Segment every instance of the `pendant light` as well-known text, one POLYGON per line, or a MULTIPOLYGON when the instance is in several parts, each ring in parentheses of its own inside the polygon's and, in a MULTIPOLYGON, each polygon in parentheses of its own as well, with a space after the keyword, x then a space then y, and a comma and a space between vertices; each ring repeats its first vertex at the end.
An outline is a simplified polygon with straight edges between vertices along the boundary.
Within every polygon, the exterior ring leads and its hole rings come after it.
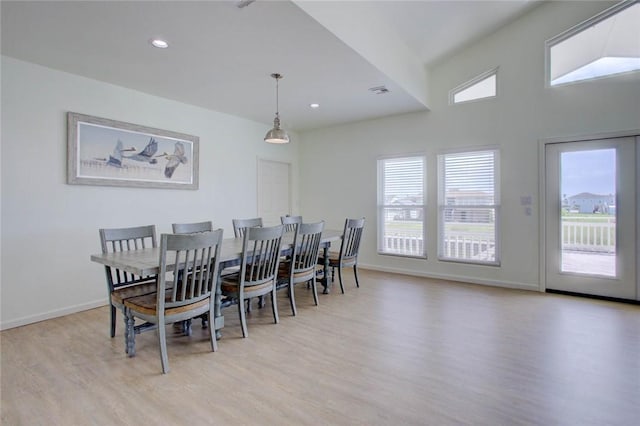
POLYGON ((264 138, 265 142, 277 144, 284 144, 289 143, 290 140, 288 135, 285 130, 280 128, 280 123, 278 101, 278 80, 282 78, 282 74, 274 73, 270 76, 276 80, 276 113, 274 121, 274 127, 268 131, 264 138))

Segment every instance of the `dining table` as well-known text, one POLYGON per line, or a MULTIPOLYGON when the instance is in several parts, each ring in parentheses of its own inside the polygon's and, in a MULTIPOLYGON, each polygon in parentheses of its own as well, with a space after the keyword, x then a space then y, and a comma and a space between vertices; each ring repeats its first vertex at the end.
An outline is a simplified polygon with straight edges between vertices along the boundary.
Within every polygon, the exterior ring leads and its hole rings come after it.
MULTIPOLYGON (((158 275, 160 269, 160 247, 148 247, 134 250, 94 254, 90 256, 91 261, 128 272, 138 276, 158 275)), ((223 239, 220 251, 220 258, 219 275, 216 280, 215 297, 215 319, 209 321, 209 326, 215 327, 217 338, 221 336, 220 330, 224 327, 224 318, 222 311, 221 275, 225 269, 235 267, 241 264, 243 247, 243 237, 223 239)), ((323 287, 323 294, 329 294, 331 285, 329 278, 329 249, 332 243, 342 239, 343 230, 323 230, 320 244, 323 254, 324 261, 322 278, 318 278, 323 287)), ((282 239, 281 250, 281 255, 285 256, 291 252, 294 238, 294 232, 285 232, 282 239)), ((171 271, 176 266, 168 263, 167 270, 171 271)))

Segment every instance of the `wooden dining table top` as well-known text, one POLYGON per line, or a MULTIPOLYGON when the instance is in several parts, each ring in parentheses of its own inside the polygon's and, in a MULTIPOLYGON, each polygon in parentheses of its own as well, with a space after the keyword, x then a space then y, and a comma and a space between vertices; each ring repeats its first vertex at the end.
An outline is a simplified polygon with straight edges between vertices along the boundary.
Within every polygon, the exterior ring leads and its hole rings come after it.
MULTIPOLYGON (((109 253, 104 253, 94 254, 90 256, 91 261, 108 266, 112 267, 141 276, 154 275, 159 273, 159 266, 160 248, 158 247, 140 249, 109 253)), ((223 240, 220 252, 220 261, 221 267, 225 267, 232 266, 239 263, 242 253, 243 238, 228 238, 223 240)), ((343 230, 323 230, 321 242, 321 247, 328 247, 332 242, 341 240, 343 230)), ((288 232, 284 234, 282 241, 282 251, 289 250, 293 242, 294 232, 288 232)))

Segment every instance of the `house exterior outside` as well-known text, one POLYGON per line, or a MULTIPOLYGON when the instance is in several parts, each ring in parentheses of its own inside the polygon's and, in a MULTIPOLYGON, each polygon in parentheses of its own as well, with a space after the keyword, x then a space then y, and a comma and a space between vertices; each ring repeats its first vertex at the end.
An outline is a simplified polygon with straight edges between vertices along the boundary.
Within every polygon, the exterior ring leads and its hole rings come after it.
POLYGON ((595 194, 587 192, 583 192, 565 199, 562 206, 571 212, 582 213, 590 213, 615 214, 615 197, 613 194, 603 195, 595 194))

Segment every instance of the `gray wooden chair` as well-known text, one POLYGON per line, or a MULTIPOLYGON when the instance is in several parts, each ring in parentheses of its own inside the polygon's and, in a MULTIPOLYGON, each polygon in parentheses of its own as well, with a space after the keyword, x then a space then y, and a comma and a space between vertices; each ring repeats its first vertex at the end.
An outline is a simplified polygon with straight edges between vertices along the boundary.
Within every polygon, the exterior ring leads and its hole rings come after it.
MULTIPOLYGON (((134 297, 154 292, 156 288, 156 276, 137 276, 119 269, 105 266, 106 279, 110 303, 110 336, 114 338, 116 330, 116 309, 124 310, 124 300, 134 297)), ((125 251, 157 246, 155 225, 137 227, 101 229, 99 231, 102 253, 108 253, 125 251)))
MULTIPOLYGON (((332 275, 331 280, 334 281, 336 267, 338 270, 338 274, 341 291, 344 294, 344 288, 342 276, 342 268, 347 267, 353 267, 356 284, 359 287, 357 268, 358 256, 361 239, 365 221, 365 217, 358 219, 346 219, 339 253, 337 252, 329 251, 329 265, 332 269, 332 275)), ((319 259, 319 263, 324 264, 325 260, 321 253, 319 259)))
POLYGON ((252 227, 247 229, 244 235, 240 273, 235 279, 223 278, 221 288, 223 294, 237 301, 239 315, 244 338, 248 336, 247 324, 244 306, 244 301, 259 296, 271 295, 273 315, 275 324, 279 322, 277 305, 276 286, 282 239, 284 228, 283 224, 272 227, 252 227))
POLYGON ((174 234, 185 234, 201 232, 208 232, 213 230, 213 225, 211 221, 203 221, 205 222, 187 223, 172 223, 172 229, 174 234))
POLYGON ((281 224, 285 225, 285 232, 294 232, 296 228, 297 225, 301 224, 303 220, 302 216, 293 216, 288 215, 284 216, 281 216, 281 224))
MULTIPOLYGON (((212 221, 202 221, 204 222, 186 223, 172 223, 172 229, 174 234, 187 234, 203 232, 209 232, 213 230, 213 225, 212 221)), ((185 335, 192 335, 192 323, 191 319, 176 323, 176 327, 180 327, 182 331, 185 335)), ((202 327, 204 328, 208 327, 209 319, 207 312, 201 316, 202 327)))
POLYGON ((234 234, 236 238, 240 238, 244 236, 246 229, 256 227, 263 227, 263 222, 262 218, 253 218, 251 219, 232 219, 233 228, 234 230, 234 234))
POLYGON ((313 294, 315 305, 318 305, 318 299, 315 276, 316 267, 318 260, 319 252, 319 248, 324 227, 324 222, 304 224, 304 223, 297 225, 294 236, 291 255, 288 261, 282 263, 279 269, 278 284, 278 289, 287 287, 292 311, 294 317, 297 313, 295 298, 295 284, 306 282, 310 284, 313 294))
MULTIPOLYGON (((209 318, 214 318, 215 298, 215 281, 218 274, 220 249, 223 235, 222 228, 214 231, 188 234, 162 234, 160 245, 160 272, 158 276, 158 288, 156 292, 146 295, 128 299, 124 301, 128 330, 127 352, 130 357, 135 356, 135 335, 133 331, 135 318, 139 318, 150 323, 157 324, 162 368, 163 373, 169 372, 166 338, 166 324, 184 321, 209 312, 209 318), (167 275, 168 258, 170 263, 177 265, 172 274, 167 275)), ((215 327, 209 327, 209 336, 212 352, 217 350, 215 327)))
MULTIPOLYGON (((259 227, 263 227, 263 222, 262 218, 252 218, 248 219, 232 219, 233 228, 235 238, 242 238, 248 228, 259 227)), ((239 268, 233 267, 228 269, 226 275, 231 275, 239 272, 239 268)), ((263 297, 259 297, 258 307, 260 308, 264 307, 265 303, 263 297)), ((251 300, 247 298, 247 312, 251 312, 251 300)))

